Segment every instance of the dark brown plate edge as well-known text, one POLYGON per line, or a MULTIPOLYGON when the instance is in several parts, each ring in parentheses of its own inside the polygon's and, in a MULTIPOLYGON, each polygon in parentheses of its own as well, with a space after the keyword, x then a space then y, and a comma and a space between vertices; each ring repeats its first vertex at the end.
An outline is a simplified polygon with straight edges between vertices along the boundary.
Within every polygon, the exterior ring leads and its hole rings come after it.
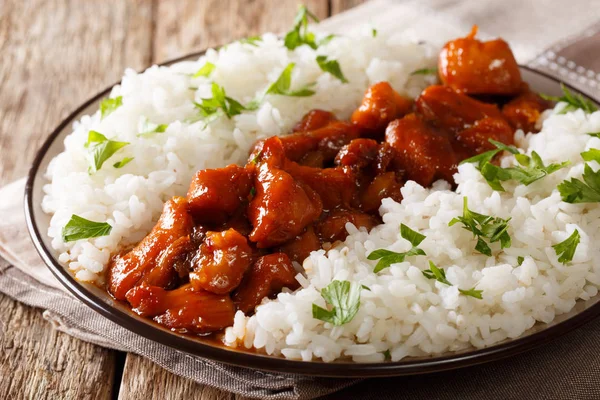
MULTIPOLYGON (((383 377, 420 374, 437 372, 477 365, 510 357, 539 347, 583 325, 600 316, 600 302, 567 319, 538 332, 500 344, 468 352, 408 361, 369 363, 336 362, 330 363, 315 361, 310 362, 291 360, 284 358, 232 350, 222 347, 211 345, 164 330, 148 322, 144 322, 135 318, 130 314, 110 306, 78 282, 74 278, 54 257, 42 240, 42 234, 34 221, 33 186, 41 163, 47 151, 66 126, 72 122, 89 105, 108 95, 114 85, 112 85, 91 98, 64 119, 45 141, 39 150, 28 173, 24 199, 26 224, 31 238, 37 251, 54 276, 77 298, 98 313, 119 325, 141 336, 179 351, 195 356, 240 367, 292 374, 328 377, 383 377)), ((158 65, 164 66, 202 56, 206 51, 198 51, 158 65)), ((557 83, 562 83, 553 76, 526 66, 519 67, 543 76, 557 83)), ((600 102, 568 84, 564 84, 569 90, 580 93, 596 103, 600 102)))

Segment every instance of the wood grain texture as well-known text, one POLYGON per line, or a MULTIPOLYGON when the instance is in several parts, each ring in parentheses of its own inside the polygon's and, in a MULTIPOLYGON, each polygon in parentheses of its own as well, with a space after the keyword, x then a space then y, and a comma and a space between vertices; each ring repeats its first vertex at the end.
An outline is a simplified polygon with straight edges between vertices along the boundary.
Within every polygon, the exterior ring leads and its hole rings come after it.
POLYGON ((3 155, 0 162, 0 185, 6 183, 24 175, 37 149, 48 134, 65 116, 88 98, 119 79, 126 67, 138 69, 149 65, 151 60, 151 31, 152 3, 148 1, 42 0, 0 0, 0 53, 2 57, 0 65, 0 145, 3 155))
POLYGON ((151 361, 142 357, 128 353, 123 374, 121 388, 118 399, 123 400, 135 399, 154 400, 184 399, 189 400, 245 400, 249 398, 233 394, 206 386, 170 373, 151 361))
POLYGON ((230 0, 157 0, 158 6, 156 10, 154 45, 154 61, 159 63, 185 54, 194 51, 201 50, 230 42, 245 37, 267 32, 285 32, 291 24, 298 9, 298 4, 303 3, 319 18, 327 18, 329 9, 328 0, 305 0, 301 2, 285 0, 250 0, 246 1, 230 0))
MULTIPOLYGON (((151 29, 152 3, 147 1, 45 0, 0 0, 0 7, 0 124, 0 186, 24 175, 42 141, 63 118, 85 100, 118 79, 126 66, 140 68, 149 64, 151 59, 151 29)), ((0 399, 110 399, 115 365, 115 353, 57 332, 42 318, 41 311, 20 304, 0 294, 0 399)))
POLYGON ((332 16, 336 14, 357 6, 368 1, 366 0, 330 0, 330 10, 332 16))
POLYGON ((54 330, 50 324, 42 318, 41 311, 21 304, 0 293, 0 399, 111 399, 114 370, 114 352, 79 340, 54 330))

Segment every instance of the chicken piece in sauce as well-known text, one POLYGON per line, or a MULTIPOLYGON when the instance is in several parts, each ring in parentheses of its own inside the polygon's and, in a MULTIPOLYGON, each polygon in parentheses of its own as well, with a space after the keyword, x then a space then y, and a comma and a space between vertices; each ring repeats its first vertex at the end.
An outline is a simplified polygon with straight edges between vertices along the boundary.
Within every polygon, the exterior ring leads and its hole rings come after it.
POLYGON ((388 124, 392 121, 410 112, 413 102, 412 100, 402 96, 395 91, 388 82, 380 82, 368 88, 361 104, 357 110, 352 114, 351 121, 359 127, 361 132, 361 136, 380 138, 382 137, 388 124))
POLYGON ((308 225, 318 219, 323 209, 322 202, 317 193, 309 186, 296 180, 288 173, 277 166, 283 158, 283 150, 281 142, 276 136, 265 141, 262 150, 261 160, 258 164, 255 180, 256 193, 248 206, 248 217, 254 228, 248 238, 260 248, 265 248, 280 245, 300 234, 308 225))
POLYGON ((351 223, 358 228, 365 227, 368 231, 381 222, 378 217, 354 210, 344 210, 338 209, 330 213, 322 220, 317 223, 315 228, 322 242, 328 242, 332 243, 339 240, 344 240, 347 235, 346 224, 351 223))
POLYGON ((191 259, 192 271, 189 275, 190 282, 195 290, 204 290, 218 294, 226 294, 235 289, 240 283, 245 273, 252 263, 252 250, 246 238, 235 230, 231 228, 221 232, 207 232, 204 240, 191 259))
POLYGON ((224 222, 241 206, 242 202, 247 200, 251 190, 253 182, 253 175, 250 169, 241 167, 236 165, 230 165, 226 167, 218 169, 207 169, 198 171, 193 179, 188 191, 187 197, 189 204, 189 209, 195 220, 199 223, 215 224, 224 222))
POLYGON ((439 56, 438 64, 439 76, 443 84, 458 92, 472 95, 476 94, 499 95, 514 95, 519 93, 522 82, 518 65, 508 44, 504 40, 500 39, 483 42, 475 39, 478 26, 474 26, 470 34, 464 38, 460 38, 449 42, 444 46, 439 56))
POLYGON ((142 285, 134 287, 127 294, 127 299, 135 312, 142 316, 153 317, 156 322, 175 331, 183 333, 189 332, 199 334, 205 334, 220 330, 232 325, 235 312, 235 307, 229 295, 220 295, 204 291, 198 291, 188 284, 173 290, 166 290, 159 287, 142 285))
POLYGON ((304 232, 289 241, 277 249, 279 252, 284 253, 293 261, 301 263, 308 257, 311 252, 320 249, 322 244, 312 226, 308 226, 304 232))
POLYGON ((525 133, 532 132, 537 132, 536 128, 536 124, 542 112, 551 107, 551 103, 543 98, 538 94, 530 90, 526 84, 524 90, 516 97, 502 107, 502 113, 514 129, 522 129, 525 133))
POLYGON ((186 199, 182 197, 174 197, 165 204, 161 217, 150 233, 132 250, 123 254, 119 254, 112 258, 109 266, 107 283, 109 292, 118 300, 124 300, 127 292, 133 287, 153 268, 157 265, 157 261, 163 252, 178 239, 189 235, 192 231, 194 224, 192 217, 188 212, 188 205, 186 199))
POLYGON ((233 294, 232 298, 238 309, 245 313, 252 312, 257 305, 260 304, 263 298, 272 296, 280 292, 283 287, 287 287, 292 290, 298 289, 299 284, 295 278, 297 274, 288 256, 283 253, 274 253, 262 257, 257 260, 240 286, 233 294))
POLYGON ((293 132, 307 132, 315 130, 324 127, 337 120, 334 114, 328 111, 317 109, 315 109, 310 111, 303 117, 301 121, 294 126, 293 132))
POLYGON ((425 89, 416 100, 416 111, 422 116, 424 120, 443 130, 453 132, 458 132, 470 127, 477 121, 487 117, 490 118, 503 119, 503 115, 496 105, 484 103, 463 94, 458 93, 447 86, 434 85, 425 89))
POLYGON ((386 131, 385 140, 396 152, 394 164, 397 169, 404 171, 406 180, 413 180, 425 187, 430 186, 435 180, 442 179, 452 182, 452 176, 456 171, 458 160, 450 142, 449 135, 443 131, 428 124, 421 118, 415 114, 411 114, 403 118, 396 120, 389 124, 386 131))
POLYGON ((489 141, 491 139, 506 144, 513 144, 514 131, 507 121, 503 119, 491 118, 487 117, 477 121, 470 127, 461 131, 456 134, 456 139, 462 146, 465 150, 466 154, 470 156, 497 148, 489 141))

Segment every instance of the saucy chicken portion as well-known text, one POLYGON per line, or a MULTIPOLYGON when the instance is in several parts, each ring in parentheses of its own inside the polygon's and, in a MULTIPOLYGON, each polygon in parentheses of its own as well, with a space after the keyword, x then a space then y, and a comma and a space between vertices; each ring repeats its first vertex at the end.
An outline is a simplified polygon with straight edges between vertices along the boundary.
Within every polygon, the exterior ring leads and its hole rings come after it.
POLYGON ((232 324, 236 309, 249 315, 266 298, 275 296, 283 290, 295 290, 300 286, 296 278, 303 260, 325 244, 345 240, 349 224, 368 230, 382 222, 378 211, 384 198, 402 201, 401 189, 406 181, 412 180, 426 187, 441 179, 454 185, 453 177, 461 160, 493 148, 489 139, 512 145, 515 129, 533 131, 540 112, 551 106, 522 82, 518 67, 508 45, 500 39, 487 42, 477 41, 475 28, 469 35, 446 44, 439 57, 439 75, 441 84, 428 87, 414 100, 399 93, 387 82, 376 83, 368 88, 361 103, 347 122, 328 111, 315 109, 306 114, 287 136, 265 138, 254 144, 246 164, 198 171, 192 180, 186 197, 175 197, 166 202, 163 212, 154 229, 136 246, 112 257, 107 278, 107 289, 114 298, 128 303, 135 312, 175 331, 202 335, 222 330, 232 324))

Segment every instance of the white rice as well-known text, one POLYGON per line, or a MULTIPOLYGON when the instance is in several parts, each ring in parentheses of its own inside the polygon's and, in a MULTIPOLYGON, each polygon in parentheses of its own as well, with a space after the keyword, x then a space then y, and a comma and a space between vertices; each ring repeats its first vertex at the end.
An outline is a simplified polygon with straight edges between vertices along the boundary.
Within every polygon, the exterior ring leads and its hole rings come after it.
POLYGON ((387 37, 380 35, 372 37, 371 30, 365 28, 363 32, 337 37, 316 51, 304 45, 290 52, 274 34, 265 34, 257 45, 233 43, 218 51, 210 50, 197 61, 182 62, 169 67, 152 67, 140 74, 127 69, 120 85, 113 88, 111 97, 122 96, 122 106, 102 120, 99 112, 82 118, 74 124, 73 131, 65 140, 65 151, 52 160, 46 173, 49 182, 44 188, 46 194, 42 203, 44 211, 53 215, 48 233, 61 261, 82 281, 101 281, 111 253, 123 246, 141 240, 149 231, 158 218, 166 200, 175 195, 185 195, 193 174, 199 169, 222 167, 231 163, 242 163, 246 161, 250 146, 259 138, 288 133, 293 125, 309 110, 319 108, 332 111, 340 118, 347 118, 360 101, 367 87, 379 81, 389 80, 395 89, 413 97, 417 95, 425 84, 423 76, 410 77, 410 71, 433 65, 436 50, 398 36, 387 37), (229 119, 222 117, 210 124, 185 122, 199 114, 192 102, 211 97, 212 80, 224 87, 228 96, 246 104, 265 91, 291 61, 296 64, 292 77, 292 89, 314 82, 315 95, 308 97, 267 96, 256 111, 248 111, 229 119), (88 174, 88 150, 84 147, 90 130, 96 130, 110 139, 130 143, 106 161, 100 171, 92 175, 88 174), (64 243, 61 237, 62 229, 74 213, 89 220, 109 223, 113 228, 110 235, 93 239, 64 243), (344 84, 331 75, 321 71, 315 60, 317 54, 325 54, 338 61, 349 83, 344 84), (155 124, 169 124, 167 132, 138 137, 138 126, 144 118, 155 124), (190 78, 207 61, 217 66, 209 78, 190 78), (134 157, 133 161, 119 170, 112 165, 126 157, 134 157))
MULTIPOLYGON (((280 293, 274 301, 265 299, 252 317, 245 317, 240 311, 236 316, 234 326, 226 330, 225 340, 228 345, 260 348, 269 354, 280 354, 291 359, 332 361, 346 356, 357 362, 383 361, 386 350, 394 362, 409 356, 423 356, 474 347, 486 347, 505 339, 518 337, 537 322, 551 322, 557 315, 570 311, 579 299, 586 300, 597 294, 600 283, 600 249, 592 244, 600 242, 600 208, 598 204, 568 204, 562 201, 556 187, 562 180, 582 175, 584 163, 579 153, 590 148, 600 148, 600 140, 586 133, 600 131, 600 111, 587 116, 580 110, 562 116, 548 110, 540 133, 525 135, 519 130, 515 136, 518 146, 530 152, 536 150, 546 163, 570 161, 572 165, 528 186, 506 183, 504 193, 493 191, 472 164, 462 165, 455 177, 458 187, 454 193, 444 181, 437 182, 432 189, 426 189, 411 181, 402 188, 403 200, 400 204, 385 198, 380 210, 384 223, 369 232, 347 225, 350 234, 344 242, 330 249, 313 252, 303 265, 307 276, 299 279, 303 287, 294 293, 280 293), (465 230, 459 225, 447 226, 451 219, 462 214, 463 196, 468 197, 470 210, 502 218, 511 218, 509 231, 513 246, 500 251, 498 244, 493 244, 494 256, 488 257, 474 251, 475 241, 471 232, 465 230), (351 322, 338 327, 312 318, 312 303, 325 307, 320 291, 333 280, 349 280, 367 286, 370 290, 362 289, 360 309, 351 322), (367 254, 376 249, 407 251, 411 245, 400 236, 399 227, 401 222, 427 236, 420 246, 428 255, 412 257, 378 273, 372 273, 376 261, 367 260, 367 254), (560 263, 552 246, 566 239, 576 228, 582 237, 570 265, 560 263), (452 287, 425 278, 421 271, 428 268, 429 259, 445 270, 452 287), (482 300, 460 295, 458 289, 474 288, 484 291, 482 300), (522 265, 518 266, 518 256, 525 257, 522 265)), ((506 166, 514 163, 514 157, 506 156, 501 162, 506 166)), ((600 167, 596 162, 590 162, 594 171, 600 167)))

